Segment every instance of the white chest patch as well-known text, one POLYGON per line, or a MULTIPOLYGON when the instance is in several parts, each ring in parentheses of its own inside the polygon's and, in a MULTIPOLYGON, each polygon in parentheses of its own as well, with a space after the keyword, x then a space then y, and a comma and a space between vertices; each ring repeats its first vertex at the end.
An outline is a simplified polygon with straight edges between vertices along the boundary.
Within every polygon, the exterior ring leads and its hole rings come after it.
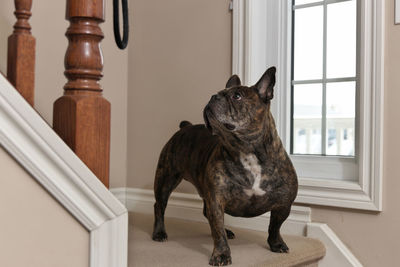
POLYGON ((242 154, 240 158, 240 160, 245 170, 249 171, 253 177, 254 179, 253 185, 251 189, 246 189, 244 190, 247 195, 252 196, 252 195, 261 196, 265 194, 266 192, 260 188, 261 178, 262 178, 261 167, 256 156, 253 154, 248 154, 246 155, 242 154))

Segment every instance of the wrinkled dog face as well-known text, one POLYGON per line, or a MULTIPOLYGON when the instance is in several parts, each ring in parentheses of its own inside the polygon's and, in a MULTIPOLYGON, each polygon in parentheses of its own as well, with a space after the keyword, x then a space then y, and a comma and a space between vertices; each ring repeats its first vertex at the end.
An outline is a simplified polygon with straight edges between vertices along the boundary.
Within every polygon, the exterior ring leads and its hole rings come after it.
POLYGON ((258 116, 265 116, 266 106, 258 96, 256 91, 252 88, 239 85, 222 90, 218 94, 213 95, 206 108, 206 114, 210 124, 211 128, 215 129, 217 128, 226 131, 239 131, 244 129, 251 128, 252 124, 256 122, 258 116))
POLYGON ((269 108, 270 101, 273 97, 273 87, 275 83, 275 67, 270 67, 255 85, 250 87, 242 86, 239 77, 235 75, 230 78, 226 84, 226 88, 215 95, 213 95, 204 110, 204 119, 207 126, 214 134, 223 134, 228 132, 240 134, 246 134, 259 131, 263 125, 269 108))

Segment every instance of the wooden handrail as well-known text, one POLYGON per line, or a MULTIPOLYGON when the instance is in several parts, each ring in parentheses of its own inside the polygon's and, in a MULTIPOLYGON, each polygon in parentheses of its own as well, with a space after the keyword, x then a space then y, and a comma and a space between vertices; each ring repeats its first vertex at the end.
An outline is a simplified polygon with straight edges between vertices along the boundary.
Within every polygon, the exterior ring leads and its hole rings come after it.
POLYGON ((66 19, 70 21, 70 25, 66 33, 69 43, 65 57, 65 75, 68 80, 64 87, 64 95, 57 100, 54 104, 53 128, 60 136, 103 183, 107 188, 109 184, 110 117, 111 104, 102 96, 102 89, 99 82, 102 76, 103 60, 100 43, 103 38, 103 34, 99 24, 104 22, 104 0, 67 0, 66 19))
POLYGON ((14 0, 16 10, 14 13, 17 19, 17 21, 14 26, 14 30, 8 39, 8 49, 7 72, 7 78, 27 101, 29 104, 34 105, 34 97, 35 53, 35 39, 31 34, 31 27, 28 21, 31 15, 32 0, 14 0))

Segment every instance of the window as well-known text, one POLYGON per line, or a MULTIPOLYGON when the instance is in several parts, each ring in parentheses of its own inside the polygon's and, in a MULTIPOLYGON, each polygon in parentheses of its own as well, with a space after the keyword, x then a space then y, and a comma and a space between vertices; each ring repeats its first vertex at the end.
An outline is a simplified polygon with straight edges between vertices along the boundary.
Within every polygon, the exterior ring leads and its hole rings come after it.
POLYGON ((233 0, 233 73, 239 74, 246 85, 254 84, 269 65, 277 66, 277 78, 272 109, 281 138, 291 156, 299 177, 299 190, 297 202, 381 211, 382 132, 383 114, 382 110, 383 92, 383 43, 384 1, 364 0, 268 0, 233 0))
POLYGON ((295 0, 293 4, 292 19, 292 32, 291 97, 292 101, 291 124, 291 143, 290 150, 291 154, 310 154, 328 156, 355 156, 355 134, 344 137, 344 132, 355 132, 356 91, 357 79, 356 71, 357 53, 357 0, 315 1, 303 1, 295 0))

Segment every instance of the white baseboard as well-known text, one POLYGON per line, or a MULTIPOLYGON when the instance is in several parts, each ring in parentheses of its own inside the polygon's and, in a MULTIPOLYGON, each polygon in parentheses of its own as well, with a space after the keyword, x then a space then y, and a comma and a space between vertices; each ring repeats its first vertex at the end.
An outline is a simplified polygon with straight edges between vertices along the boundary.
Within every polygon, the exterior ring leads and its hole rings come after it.
MULTIPOLYGON (((193 194, 179 193, 173 192, 170 197, 168 203, 165 216, 193 221, 208 222, 203 215, 203 200, 197 195, 193 194)), ((116 188, 111 190, 114 194, 127 208, 130 211, 153 214, 153 206, 155 202, 153 190, 149 190, 134 188, 116 188)), ((311 209, 307 207, 297 206, 293 206, 292 211, 289 217, 285 222, 282 228, 282 232, 285 234, 300 235, 304 236, 306 229, 306 223, 311 222, 311 209)), ((260 231, 267 231, 269 223, 269 213, 253 218, 242 218, 225 215, 225 225, 260 231)))
POLYGON ((325 245, 327 253, 325 257, 319 262, 319 266, 322 267, 340 266, 341 267, 362 267, 362 264, 358 260, 344 244, 337 236, 328 225, 320 223, 311 223, 313 222, 307 224, 307 237, 314 238, 320 240, 325 245), (333 262, 336 265, 332 265, 333 262))
POLYGON ((117 188, 110 188, 110 192, 126 207, 127 207, 126 202, 126 194, 127 188, 123 187, 119 187, 117 188))
MULTIPOLYGON (((326 224, 316 223, 311 223, 311 208, 302 206, 292 206, 291 214, 282 226, 282 233, 286 234, 311 237, 319 240, 323 242, 326 248, 326 255, 319 263, 319 267, 346 266, 351 266, 358 267, 362 265, 326 224)), ((207 222, 202 213, 203 205, 202 199, 198 195, 194 194, 179 193, 173 192, 170 197, 168 203, 165 216, 194 221, 207 222)), ((128 211, 153 214, 153 207, 155 200, 153 190, 134 188, 114 188, 110 191, 127 207, 128 211)), ((225 215, 225 224, 229 226, 261 231, 267 231, 269 222, 269 213, 253 218, 242 218, 225 215)))

